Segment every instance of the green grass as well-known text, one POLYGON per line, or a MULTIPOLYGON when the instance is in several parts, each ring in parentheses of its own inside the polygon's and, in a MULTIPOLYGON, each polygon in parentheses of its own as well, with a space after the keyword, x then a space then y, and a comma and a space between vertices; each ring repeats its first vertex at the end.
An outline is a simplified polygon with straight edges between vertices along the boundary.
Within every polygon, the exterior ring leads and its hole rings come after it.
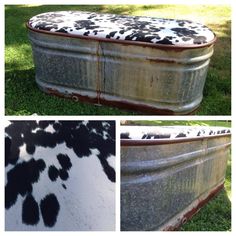
MULTIPOLYGON (((178 230, 183 231, 231 231, 231 153, 229 153, 226 175, 225 184, 225 188, 213 199, 209 202, 189 221, 178 230)), ((201 125, 202 126, 212 126, 231 127, 231 121, 216 121, 218 120, 210 121, 172 121, 168 120, 162 121, 159 120, 143 121, 138 120, 136 121, 126 121, 126 125, 156 125, 160 126, 177 125, 188 125, 193 126, 193 125, 197 126, 201 125)))
POLYGON ((231 111, 231 11, 230 7, 222 5, 197 5, 193 7, 185 5, 79 5, 75 5, 71 6, 67 5, 62 6, 54 5, 7 5, 5 8, 5 65, 5 115, 30 115, 35 113, 39 115, 133 115, 138 113, 102 106, 102 107, 84 103, 77 103, 69 100, 46 95, 38 89, 34 79, 35 73, 32 58, 32 52, 27 35, 25 24, 28 19, 37 14, 48 11, 65 10, 82 10, 108 13, 155 16, 159 17, 188 19, 202 22, 206 24, 216 32, 218 40, 215 46, 215 52, 212 58, 208 74, 204 91, 204 98, 202 103, 196 114, 199 115, 230 115, 231 111))
POLYGON ((173 120, 175 121, 169 120, 127 120, 126 123, 126 125, 141 125, 166 126, 174 126, 178 125, 181 126, 212 126, 227 127, 231 128, 231 121, 210 120, 173 120))

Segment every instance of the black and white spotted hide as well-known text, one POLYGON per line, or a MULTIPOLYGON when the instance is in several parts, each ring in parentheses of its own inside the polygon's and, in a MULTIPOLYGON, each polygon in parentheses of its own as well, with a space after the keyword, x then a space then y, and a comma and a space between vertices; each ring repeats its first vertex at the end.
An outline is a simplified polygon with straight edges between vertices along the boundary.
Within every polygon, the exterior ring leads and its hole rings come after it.
POLYGON ((214 33, 205 25, 187 20, 166 19, 142 16, 133 16, 108 14, 80 11, 58 11, 54 12, 49 12, 40 14, 32 17, 28 23, 31 28, 44 31, 48 31, 52 33, 57 33, 98 38, 103 38, 111 40, 134 41, 156 44, 173 45, 179 45, 183 46, 190 45, 205 44, 211 42, 215 37, 214 33))
POLYGON ((115 121, 12 121, 5 127, 5 230, 115 230, 115 121))
POLYGON ((231 133, 231 129, 222 127, 190 126, 171 126, 167 127, 153 126, 121 126, 121 130, 120 137, 122 139, 131 139, 135 140, 146 139, 168 139, 189 138, 202 137, 209 136, 213 136, 231 133))

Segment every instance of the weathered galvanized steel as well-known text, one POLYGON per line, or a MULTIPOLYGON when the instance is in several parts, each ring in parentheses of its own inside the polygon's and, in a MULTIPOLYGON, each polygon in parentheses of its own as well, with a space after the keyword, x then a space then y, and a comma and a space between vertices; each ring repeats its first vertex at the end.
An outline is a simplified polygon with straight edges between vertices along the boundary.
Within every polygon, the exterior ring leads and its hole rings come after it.
MULTIPOLYGON (((216 39, 215 35, 206 27, 201 25, 202 32, 210 37, 197 36, 189 25, 190 29, 183 28, 183 24, 191 24, 184 21, 178 22, 179 28, 171 28, 170 30, 162 33, 173 31, 171 36, 164 35, 164 39, 157 41, 155 37, 160 27, 160 22, 156 24, 156 33, 151 32, 153 40, 149 42, 150 35, 143 37, 135 37, 131 39, 129 34, 123 40, 111 37, 109 33, 102 35, 86 35, 86 32, 73 29, 69 30, 71 22, 65 27, 58 29, 55 25, 58 19, 50 14, 50 21, 41 21, 40 14, 39 17, 29 21, 27 25, 29 29, 29 38, 32 44, 36 75, 36 80, 40 88, 47 93, 71 98, 77 101, 89 101, 95 103, 116 106, 154 114, 185 114, 190 113, 198 107, 202 99, 204 86, 210 59, 213 53, 213 45, 216 39), (175 33, 176 29, 181 30, 175 33)), ((139 33, 147 32, 140 26, 139 33)), ((147 18, 152 21, 157 18, 147 18)), ((132 20, 128 18, 126 24, 132 20)), ((108 19, 106 24, 112 23, 108 19)), ((93 23, 91 27, 96 27, 93 23)))
POLYGON ((125 231, 152 230, 174 230, 184 223, 218 192, 223 187, 227 163, 228 153, 231 142, 230 130, 225 128, 183 127, 168 127, 163 128, 153 127, 133 127, 125 126, 121 128, 121 230, 125 231))

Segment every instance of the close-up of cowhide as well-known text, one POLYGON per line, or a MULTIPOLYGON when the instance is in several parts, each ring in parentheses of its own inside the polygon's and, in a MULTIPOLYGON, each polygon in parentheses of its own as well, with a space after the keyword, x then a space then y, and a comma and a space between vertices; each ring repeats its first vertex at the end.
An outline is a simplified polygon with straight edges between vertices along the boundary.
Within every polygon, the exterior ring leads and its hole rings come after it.
POLYGON ((92 12, 70 11, 58 11, 54 12, 50 12, 44 13, 34 16, 29 20, 28 24, 31 28, 44 31, 64 33, 67 34, 81 36, 88 36, 98 38, 103 38, 113 40, 123 40, 143 42, 155 44, 174 45, 179 45, 183 46, 188 45, 194 45, 205 44, 214 40, 215 36, 213 32, 206 26, 200 23, 189 21, 191 20, 184 20, 168 19, 140 16, 133 16, 97 13, 92 12))
POLYGON ((120 138, 123 139, 131 139, 135 140, 146 139, 169 139, 188 138, 201 137, 218 135, 231 133, 231 130, 229 128, 217 127, 211 127, 201 126, 203 127, 195 126, 172 126, 167 127, 149 126, 121 126, 120 138))
POLYGON ((10 121, 5 128, 5 230, 11 230, 111 230, 115 230, 115 121, 10 121))

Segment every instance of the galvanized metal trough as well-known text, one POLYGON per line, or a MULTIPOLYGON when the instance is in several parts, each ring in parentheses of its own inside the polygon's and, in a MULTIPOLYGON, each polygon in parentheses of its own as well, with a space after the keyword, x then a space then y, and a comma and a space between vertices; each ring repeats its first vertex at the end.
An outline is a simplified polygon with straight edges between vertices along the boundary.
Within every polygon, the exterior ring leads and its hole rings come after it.
POLYGON ((61 11, 44 13, 33 17, 28 21, 29 37, 33 50, 33 55, 36 72, 36 80, 40 88, 47 93, 70 98, 79 101, 87 101, 97 104, 110 105, 155 114, 185 114, 190 113, 198 107, 202 99, 203 90, 210 58, 213 53, 213 45, 216 39, 214 33, 204 25, 186 20, 180 20, 96 13, 73 11, 61 11))
POLYGON ((228 153, 231 142, 231 138, 230 129, 217 127, 213 128, 199 127, 137 127, 125 126, 121 128, 121 230, 125 231, 164 230, 176 230, 203 206, 207 202, 223 188, 227 163, 228 153))

